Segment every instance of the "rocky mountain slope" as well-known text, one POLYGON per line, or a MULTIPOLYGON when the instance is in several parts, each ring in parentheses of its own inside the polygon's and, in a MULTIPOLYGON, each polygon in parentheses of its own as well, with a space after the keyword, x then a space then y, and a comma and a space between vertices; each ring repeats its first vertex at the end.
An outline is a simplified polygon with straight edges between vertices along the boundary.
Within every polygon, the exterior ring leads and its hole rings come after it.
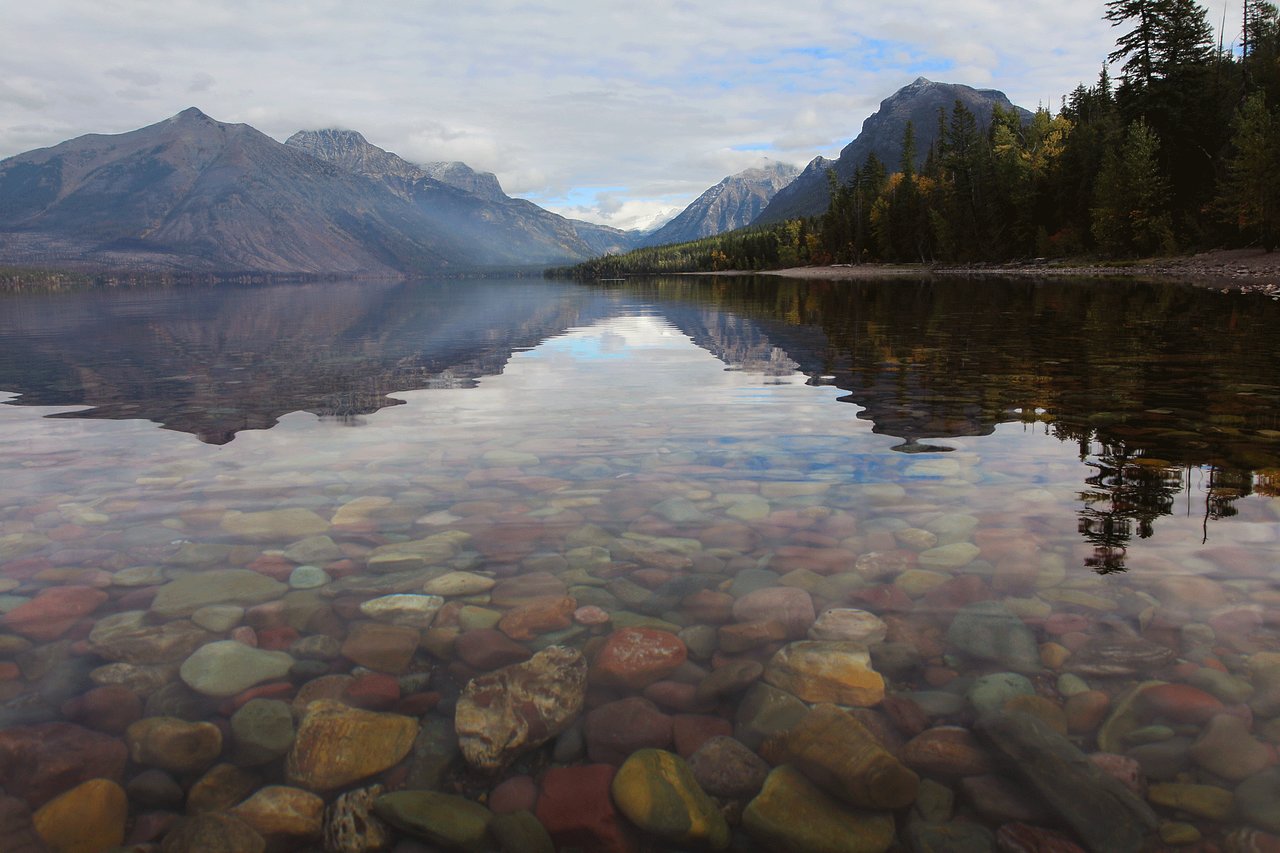
POLYGON ((903 133, 908 122, 912 122, 916 143, 916 167, 921 166, 937 136, 939 109, 949 114, 957 99, 975 114, 980 127, 989 124, 995 105, 1006 111, 1015 110, 1029 118, 1029 112, 1012 104, 1004 93, 994 90, 973 88, 965 85, 934 82, 921 77, 884 100, 877 111, 865 120, 859 135, 842 150, 838 159, 832 162, 817 157, 795 181, 778 192, 754 222, 760 224, 782 221, 793 217, 820 215, 829 206, 830 196, 826 170, 833 167, 840 181, 847 181, 872 152, 892 171, 897 171, 901 157, 903 133))
POLYGON ((576 260, 629 246, 630 236, 614 229, 574 222, 502 193, 496 179, 458 164, 438 163, 419 168, 369 144, 344 148, 345 157, 318 156, 298 146, 281 144, 246 124, 221 124, 193 107, 157 124, 119 135, 92 134, 0 161, 0 263, 139 271, 375 275, 442 272, 576 260))
POLYGON ((743 227, 752 222, 763 210, 776 193, 795 179, 800 172, 793 166, 783 163, 772 163, 764 167, 749 169, 726 178, 706 191, 668 223, 643 238, 641 245, 660 245, 690 241, 743 227))

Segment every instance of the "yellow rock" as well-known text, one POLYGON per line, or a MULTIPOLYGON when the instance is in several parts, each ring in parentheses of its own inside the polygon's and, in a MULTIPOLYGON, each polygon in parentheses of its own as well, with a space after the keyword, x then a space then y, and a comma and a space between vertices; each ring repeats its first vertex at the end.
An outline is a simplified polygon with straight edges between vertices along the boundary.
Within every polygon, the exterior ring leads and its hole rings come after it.
POLYGON ((1055 670, 1059 670, 1071 654, 1070 650, 1060 644, 1053 642, 1049 642, 1040 645, 1040 657, 1043 664, 1050 669, 1055 670))
POLYGON ((70 789, 44 805, 33 816, 34 828, 53 853, 96 853, 123 844, 128 807, 127 795, 118 783, 105 779, 92 779, 70 789))
POLYGON ((266 839, 279 842, 296 842, 319 837, 321 833, 324 807, 324 800, 315 794, 296 788, 275 785, 262 788, 247 799, 230 810, 230 814, 246 823, 266 839))
POLYGON ((286 779, 292 784, 312 791, 325 791, 344 786, 389 768, 401 760, 409 751, 418 732, 418 722, 413 718, 401 715, 358 710, 331 700, 317 700, 308 705, 285 764, 286 779))
POLYGON ((764 680, 771 685, 787 691, 805 701, 812 703, 828 702, 841 705, 871 707, 884 700, 885 688, 883 678, 871 668, 869 654, 856 644, 841 642, 802 641, 792 643, 778 650, 765 669, 764 680))
POLYGON ((730 838, 729 827, 715 804, 700 787, 687 763, 676 754, 656 749, 644 749, 632 754, 620 767, 611 784, 611 795, 619 810, 633 823, 651 834, 677 845, 722 850, 728 846, 730 838))
POLYGON ((869 809, 899 809, 915 801, 919 784, 918 776, 882 747, 873 735, 852 715, 830 704, 823 704, 815 707, 793 727, 767 739, 762 748, 762 757, 775 766, 791 764, 817 785, 846 803, 869 809))

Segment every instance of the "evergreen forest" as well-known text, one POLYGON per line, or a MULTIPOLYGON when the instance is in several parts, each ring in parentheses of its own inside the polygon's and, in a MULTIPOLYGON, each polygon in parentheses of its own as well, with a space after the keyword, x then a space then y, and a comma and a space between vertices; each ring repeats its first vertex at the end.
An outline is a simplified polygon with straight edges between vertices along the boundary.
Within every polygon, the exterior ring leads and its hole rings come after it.
POLYGON ((1139 258, 1221 247, 1261 247, 1270 252, 1280 241, 1280 13, 1268 0, 1245 0, 1239 35, 1226 50, 1203 8, 1193 0, 1108 0, 1105 15, 1119 35, 1094 85, 1081 85, 1063 98, 1056 114, 1042 107, 1028 119, 998 109, 984 128, 962 103, 938 114, 939 134, 918 169, 914 128, 907 124, 898 163, 884 163, 872 156, 843 184, 830 172, 833 199, 824 215, 734 231, 688 243, 646 248, 549 272, 587 279, 646 273, 764 269, 813 264, 906 263, 979 263, 1066 257, 1139 258))

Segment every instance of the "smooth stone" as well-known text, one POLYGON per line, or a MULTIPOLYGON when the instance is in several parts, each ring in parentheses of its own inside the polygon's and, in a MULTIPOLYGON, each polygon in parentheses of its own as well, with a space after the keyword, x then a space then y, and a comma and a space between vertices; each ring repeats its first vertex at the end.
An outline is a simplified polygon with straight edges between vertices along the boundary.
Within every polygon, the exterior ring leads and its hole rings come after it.
POLYGON ((993 771, 993 762, 987 752, 968 729, 954 726, 941 726, 928 729, 908 741, 900 752, 902 762, 922 775, 933 778, 948 778, 988 774, 993 771))
POLYGON ((143 771, 132 777, 125 786, 128 799, 136 805, 150 809, 179 809, 185 796, 184 790, 171 775, 165 771, 153 768, 143 771))
POLYGON ((763 674, 764 668, 759 662, 752 660, 732 661, 714 670, 697 684, 694 699, 699 702, 711 701, 740 692, 758 681, 763 674))
POLYGON ((808 635, 811 640, 845 642, 866 647, 882 642, 885 638, 887 631, 887 625, 875 614, 861 610, 846 608, 834 608, 822 612, 809 630, 808 635))
POLYGON ((947 644, 975 659, 995 662, 1019 673, 1035 673, 1041 669, 1039 649, 1034 636, 1028 627, 1000 602, 984 601, 962 607, 955 616, 946 634, 947 644))
POLYGON ((302 564, 323 564, 343 559, 347 556, 337 544, 327 535, 313 535, 293 542, 284 549, 283 556, 292 562, 302 564))
POLYGON ((267 763, 286 754, 295 738, 294 718, 288 703, 278 700, 255 698, 246 703, 233 713, 230 719, 230 726, 235 760, 239 765, 250 766, 267 763))
POLYGON ((277 542, 294 541, 310 536, 326 533, 330 527, 330 523, 311 510, 298 507, 253 512, 229 511, 222 516, 220 525, 224 531, 233 536, 253 541, 277 542))
POLYGON ((998 849, 995 845, 995 837, 992 831, 981 825, 966 821, 957 821, 950 823, 930 824, 919 819, 907 822, 906 841, 911 853, 986 853, 998 849))
POLYGON ((459 747, 468 764, 486 770, 496 770, 506 766, 519 755, 544 743, 564 731, 581 713, 586 694, 587 665, 580 651, 553 645, 526 661, 471 679, 458 700, 454 718, 459 747))
POLYGON ((150 607, 151 613, 166 619, 185 617, 206 606, 222 604, 250 606, 279 598, 289 589, 286 585, 256 572, 245 569, 210 569, 185 575, 160 587, 150 607))
POLYGON ((296 788, 278 785, 269 785, 256 791, 247 799, 230 809, 228 813, 253 828, 273 847, 293 847, 321 837, 323 826, 324 800, 315 794, 296 788))
POLYGON ((392 594, 363 602, 358 609, 362 614, 379 622, 418 629, 425 629, 430 627, 440 609, 444 604, 444 598, 438 595, 392 594))
POLYGON ((199 647, 213 638, 211 634, 188 620, 175 620, 160 624, 149 622, 145 611, 128 611, 105 617, 96 623, 88 638, 93 653, 107 660, 140 665, 171 663, 183 660, 199 647))
POLYGON ((869 707, 879 703, 884 698, 884 680, 871 666, 869 653, 853 644, 832 642, 802 641, 788 644, 773 655, 765 669, 763 680, 773 686, 789 692, 803 700, 812 703, 831 702, 836 704, 869 707))
POLYGON ((792 765, 830 794, 857 807, 871 809, 898 809, 909 805, 916 799, 919 777, 885 749, 871 732, 850 713, 829 704, 819 704, 789 730, 777 733, 766 741, 761 750, 762 757, 775 766, 792 765))
POLYGON ((547 829, 558 849, 569 850, 600 851, 604 853, 633 853, 636 846, 610 796, 610 789, 615 769, 610 765, 592 764, 550 768, 542 776, 535 814, 540 823, 547 829))
POLYGON ((941 586, 951 580, 951 575, 947 573, 925 569, 915 568, 902 572, 892 583, 910 598, 918 598, 931 590, 941 586))
POLYGON ((247 797, 262 784, 261 778, 249 771, 224 762, 213 766, 190 786, 186 799, 186 813, 193 814, 212 812, 223 812, 247 797))
POLYGON ((743 814, 743 826, 749 835, 770 849, 780 851, 802 850, 808 853, 885 853, 893 843, 895 827, 892 814, 853 811, 834 800, 816 787, 795 768, 781 765, 770 772, 760 793, 748 804, 743 814))
POLYGON ((1196 817, 1220 822, 1228 820, 1232 816, 1234 807, 1234 796, 1232 792, 1212 785, 1192 784, 1162 783, 1149 786, 1147 796, 1149 801, 1157 805, 1187 813, 1196 817))
POLYGON ((121 734, 128 726, 143 716, 143 706, 141 698, 131 690, 121 685, 109 685, 94 688, 63 703, 61 710, 67 720, 110 734, 121 734))
POLYGON ((759 792, 770 769, 767 763, 735 738, 722 735, 708 738, 688 759, 689 766, 702 789, 712 796, 728 799, 747 800, 753 797, 759 792))
POLYGON ((1272 833, 1280 834, 1280 768, 1272 767, 1246 779, 1235 788, 1234 797, 1236 812, 1244 822, 1272 833))
POLYGON ((418 722, 412 717, 354 709, 330 700, 318 700, 308 704, 285 762, 285 776, 290 784, 317 792, 323 792, 342 787, 380 772, 394 765, 408 754, 418 733, 418 722))
POLYGON ((728 846, 730 834, 728 825, 715 805, 699 785, 687 763, 674 753, 656 749, 642 749, 629 756, 613 778, 610 789, 616 806, 631 822, 646 832, 668 843, 720 850, 728 846))
POLYGON ((1185 737, 1176 737, 1171 739, 1154 743, 1138 745, 1125 751, 1125 755, 1138 762, 1145 777, 1152 780, 1175 780, 1188 765, 1191 740, 1185 737))
POLYGON ((788 638, 797 639, 805 637, 816 617, 812 596, 805 590, 793 587, 775 587, 755 590, 740 597, 733 603, 732 616, 736 622, 749 622, 761 620, 777 620, 783 624, 788 638))
POLYGON ((467 630, 458 636, 454 644, 454 654, 467 665, 482 671, 489 671, 525 661, 532 655, 525 645, 515 642, 498 630, 489 629, 467 630))
POLYGON ((125 731, 125 740, 128 746, 131 760, 137 764, 156 767, 180 774, 199 772, 214 763, 221 752, 223 744, 222 732, 217 726, 207 722, 191 722, 171 717, 148 717, 134 723, 125 731))
POLYGON ((633 753, 643 748, 668 749, 673 743, 673 721, 670 716, 660 711, 654 703, 641 697, 631 697, 601 705, 586 714, 584 731, 589 759, 593 762, 620 765, 633 753))
POLYGON ((1250 733, 1248 724, 1238 717, 1224 714, 1211 718, 1189 750, 1190 756, 1199 766, 1220 777, 1232 782, 1239 782, 1264 770, 1274 763, 1273 752, 1250 733))
POLYGON ((407 626, 384 624, 380 622, 358 622, 352 626, 341 647, 341 653, 353 662, 379 672, 398 674, 407 671, 421 640, 421 631, 407 626))
POLYGON ((1038 718, 1022 713, 997 711, 980 716, 975 728, 980 737, 993 747, 1012 772, 1026 784, 1094 851, 1133 850, 1140 848, 1143 839, 1157 828, 1158 821, 1151 808, 1120 782, 1091 763, 1077 747, 1038 718))
POLYGON ((223 604, 224 605, 209 605, 198 609, 191 614, 191 621, 203 629, 215 633, 222 633, 230 630, 239 624, 244 616, 245 608, 240 606, 223 604))
POLYGON ((201 647, 183 662, 179 671, 182 680, 192 689, 207 696, 224 697, 232 696, 260 683, 286 677, 294 663, 293 657, 284 652, 257 649, 233 640, 214 641, 201 647))
POLYGON ((294 568, 288 577, 288 584, 291 589, 315 589, 330 583, 332 579, 329 574, 316 565, 304 564, 294 568))
POLYGON ((260 835, 245 823, 228 815, 213 813, 205 813, 182 819, 166 834, 160 849, 162 853, 264 853, 267 843, 260 835))
POLYGON ((487 808, 463 797, 432 791, 414 791, 396 792, 379 796, 374 803, 374 812, 380 818, 403 832, 449 849, 480 853, 490 849, 488 826, 494 816, 487 808))
POLYGON ((76 621, 90 614, 108 599, 107 592, 88 586, 47 587, 33 598, 20 603, 0 616, 0 627, 34 641, 47 642, 58 639, 72 627, 76 621))
POLYGON ((92 779, 66 791, 37 810, 32 817, 34 829, 51 850, 57 853, 94 853, 123 843, 128 809, 127 793, 116 782, 106 779, 92 779))
POLYGON ((644 627, 632 627, 615 630, 607 636, 592 662, 591 677, 593 682, 634 690, 638 690, 669 675, 681 666, 687 658, 687 648, 675 633, 644 627))
POLYGON ((1203 689, 1224 703, 1231 705, 1247 703, 1255 692, 1255 686, 1243 678, 1208 667, 1204 667, 1191 674, 1187 681, 1191 686, 1203 689))
POLYGON ((1000 709, 1010 700, 1019 696, 1035 696, 1035 689, 1029 679, 1016 673, 997 673, 982 676, 975 680, 965 696, 979 714, 1000 709))
POLYGON ((474 595, 491 590, 498 583, 494 578, 469 572, 450 572, 427 581, 423 587, 423 592, 429 595, 435 595, 450 597, 474 595))
POLYGON ((751 749, 758 749, 768 736, 790 729, 810 712, 808 706, 794 695, 763 683, 755 683, 743 696, 739 702, 735 715, 734 736, 751 749))
POLYGON ((500 853, 555 853, 555 846, 548 832, 530 811, 522 810, 496 815, 490 822, 488 827, 489 833, 496 843, 500 853))

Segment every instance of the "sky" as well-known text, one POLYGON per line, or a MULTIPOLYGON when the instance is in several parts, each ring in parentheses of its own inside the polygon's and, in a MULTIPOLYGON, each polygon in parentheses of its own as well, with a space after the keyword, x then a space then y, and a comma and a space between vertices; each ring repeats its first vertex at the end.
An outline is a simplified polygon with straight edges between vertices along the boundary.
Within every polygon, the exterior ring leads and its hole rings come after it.
MULTIPOLYGON (((566 215, 623 228, 640 227, 675 212, 725 176, 772 159, 802 166, 816 156, 834 157, 883 99, 918 77, 1003 90, 1019 106, 1056 108, 1062 95, 1094 81, 1117 33, 1103 18, 1104 0, 889 0, 766 0, 527 0, 296 0, 0 0, 0 159, 87 133, 117 133, 154 123, 194 105, 219 121, 247 123, 281 141, 297 130, 330 127, 358 130, 372 143, 416 162, 456 160, 497 175, 505 191, 566 215)), ((1224 10, 1222 0, 1209 4, 1215 25, 1224 10)))

